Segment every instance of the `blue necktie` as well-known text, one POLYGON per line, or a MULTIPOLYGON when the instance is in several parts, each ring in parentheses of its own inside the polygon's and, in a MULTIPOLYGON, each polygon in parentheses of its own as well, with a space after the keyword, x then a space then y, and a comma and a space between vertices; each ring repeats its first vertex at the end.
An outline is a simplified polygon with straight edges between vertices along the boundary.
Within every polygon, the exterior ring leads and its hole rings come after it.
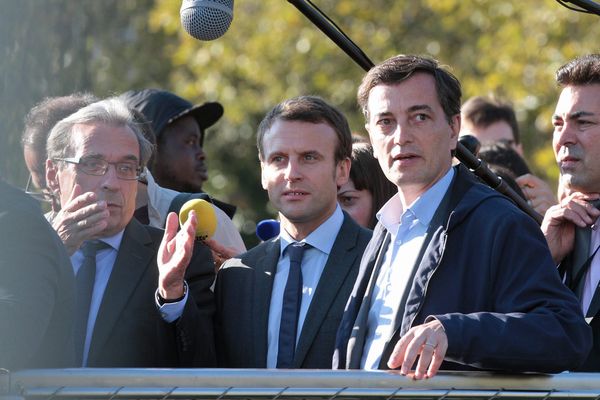
POLYGON ((296 243, 287 246, 287 250, 290 262, 290 269, 283 297, 281 320, 280 325, 277 364, 277 368, 292 368, 295 351, 299 312, 302 298, 302 273, 301 266, 304 249, 309 246, 304 243, 296 243))
POLYGON ((82 366, 83 360, 83 354, 87 330, 87 326, 92 295, 95 281, 96 269, 96 255, 99 250, 109 247, 106 243, 95 240, 93 241, 84 242, 82 249, 84 260, 76 275, 76 292, 77 296, 76 311, 74 334, 76 354, 76 365, 82 366))

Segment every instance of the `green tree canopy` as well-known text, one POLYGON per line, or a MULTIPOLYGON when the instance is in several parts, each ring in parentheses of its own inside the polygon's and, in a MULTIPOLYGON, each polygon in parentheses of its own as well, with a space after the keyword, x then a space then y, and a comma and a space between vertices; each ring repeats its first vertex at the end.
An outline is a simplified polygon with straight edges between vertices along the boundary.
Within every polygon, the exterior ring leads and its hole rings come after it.
MULTIPOLYGON (((0 47, 3 56, 0 60, 2 104, 0 123, 2 130, 0 167, 9 180, 22 185, 26 176, 19 145, 23 117, 30 107, 44 97, 84 90, 103 96, 133 88, 162 87, 198 103, 208 100, 219 100, 225 107, 225 116, 207 135, 206 147, 210 177, 207 188, 210 193, 238 205, 237 223, 248 233, 252 232, 256 221, 274 214, 260 185, 260 174, 255 143, 255 130, 265 112, 283 99, 302 94, 317 94, 336 105, 347 114, 354 132, 364 133, 364 122, 356 106, 355 93, 364 71, 339 49, 291 4, 284 0, 237 0, 234 20, 228 32, 216 41, 202 42, 189 37, 179 25, 179 2, 171 0, 19 0, 1 0, 0 47)), ((312 0, 324 11, 376 62, 399 53, 428 54, 449 65, 462 82, 464 98, 494 93, 512 101, 516 109, 529 162, 538 173, 555 181, 557 173, 551 149, 551 116, 558 93, 553 76, 558 66, 579 55, 599 51, 600 26, 598 17, 568 10, 553 0, 440 0, 398 1, 312 0)))

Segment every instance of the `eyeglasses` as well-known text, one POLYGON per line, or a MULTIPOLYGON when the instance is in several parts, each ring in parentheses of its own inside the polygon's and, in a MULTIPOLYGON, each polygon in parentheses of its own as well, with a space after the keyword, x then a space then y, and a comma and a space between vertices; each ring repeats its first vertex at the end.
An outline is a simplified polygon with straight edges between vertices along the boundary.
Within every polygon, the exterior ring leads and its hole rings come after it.
POLYGON ((25 193, 38 200, 39 201, 47 202, 51 202, 52 196, 47 188, 39 189, 33 184, 32 176, 30 173, 25 189, 25 193))
POLYGON ((53 158, 57 161, 61 161, 77 165, 78 169, 86 174, 96 176, 104 176, 108 170, 109 165, 113 165, 115 168, 117 178, 124 180, 137 180, 140 176, 142 168, 138 164, 137 162, 129 161, 109 162, 103 159, 94 157, 82 157, 78 159, 74 158, 53 158))

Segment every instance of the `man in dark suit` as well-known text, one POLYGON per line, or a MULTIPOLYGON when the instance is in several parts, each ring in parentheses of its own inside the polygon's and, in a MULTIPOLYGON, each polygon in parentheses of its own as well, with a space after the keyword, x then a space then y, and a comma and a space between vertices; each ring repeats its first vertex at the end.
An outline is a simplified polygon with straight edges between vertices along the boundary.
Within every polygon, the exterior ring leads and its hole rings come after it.
POLYGON ((72 342, 72 327, 74 304, 74 281, 72 268, 65 250, 59 238, 43 216, 39 204, 32 197, 0 180, 0 262, 0 368, 15 370, 25 368, 56 368, 73 366, 74 358, 72 342))
POLYGON ((565 196, 558 205, 552 207, 546 212, 542 227, 556 264, 560 263, 559 270, 564 277, 564 281, 577 296, 584 314, 593 329, 594 345, 586 361, 579 370, 586 371, 600 371, 600 287, 600 257, 597 253, 600 246, 600 232, 598 228, 600 188, 600 54, 592 54, 575 59, 558 69, 556 76, 557 82, 563 88, 553 116, 554 133, 553 138, 553 147, 560 170, 562 191, 565 196))
POLYGON ((212 366, 215 361, 212 325, 213 299, 209 289, 215 277, 209 249, 201 245, 194 246, 195 217, 190 219, 177 234, 177 217, 173 213, 168 217, 165 231, 139 224, 133 217, 139 173, 150 157, 152 146, 144 137, 130 110, 119 99, 106 99, 83 108, 56 124, 48 137, 47 185, 60 202, 61 209, 52 222, 69 252, 76 276, 77 304, 75 323, 75 347, 78 365, 92 367, 143 367, 212 366), (195 304, 202 319, 198 326, 190 326, 183 310, 186 304, 195 304), (190 338, 197 338, 193 347, 190 338))
POLYGON ((485 369, 511 371, 556 372, 576 367, 584 360, 591 343, 591 332, 579 312, 575 298, 560 282, 543 236, 533 220, 515 207, 508 199, 479 182, 462 166, 452 167, 452 156, 460 129, 460 82, 433 59, 415 56, 395 56, 372 68, 363 79, 358 95, 375 155, 388 179, 398 187, 398 193, 381 208, 372 240, 364 254, 358 278, 338 332, 334 368, 400 368, 400 373, 420 379, 434 376, 439 369, 485 369))
POLYGON ((281 235, 225 263, 218 273, 215 290, 217 307, 216 322, 218 357, 222 366, 240 368, 330 368, 336 332, 346 301, 355 280, 361 255, 371 235, 369 231, 358 226, 337 204, 337 189, 349 179, 351 135, 345 116, 318 97, 304 96, 285 101, 271 110, 260 124, 257 141, 262 174, 263 188, 267 190, 271 202, 279 212, 281 235))

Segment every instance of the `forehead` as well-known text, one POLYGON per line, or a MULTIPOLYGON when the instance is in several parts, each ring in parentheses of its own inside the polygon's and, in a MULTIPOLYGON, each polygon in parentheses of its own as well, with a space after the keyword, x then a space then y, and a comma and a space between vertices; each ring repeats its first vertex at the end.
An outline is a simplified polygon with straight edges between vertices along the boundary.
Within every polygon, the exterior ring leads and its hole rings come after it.
POLYGON ((556 111, 557 114, 568 112, 586 111, 596 114, 600 114, 600 84, 590 84, 592 85, 574 86, 568 86, 563 89, 561 93, 557 104, 556 111))
POLYGON ((509 141, 515 138, 511 126, 505 121, 497 121, 485 127, 481 126, 476 126, 465 120, 462 128, 461 129, 461 135, 471 134, 478 138, 482 142, 490 142, 508 139, 509 141))
POLYGON ((265 134, 263 138, 263 147, 265 156, 275 153, 303 153, 309 151, 317 151, 324 154, 331 152, 332 155, 337 142, 337 136, 333 128, 326 123, 314 123, 299 121, 295 121, 277 120, 265 134))
POLYGON ((100 155, 108 159, 119 159, 133 156, 139 159, 140 155, 139 143, 135 134, 131 128, 124 126, 120 126, 102 123, 95 123, 93 124, 79 124, 74 126, 72 131, 71 142, 77 156, 92 155, 100 155))
POLYGON ((393 84, 384 84, 378 85, 372 88, 369 93, 368 103, 369 112, 373 115, 388 112, 395 109, 405 110, 416 105, 428 105, 433 109, 437 108, 441 109, 438 97, 434 78, 429 74, 421 72, 417 72, 407 79, 399 83, 393 84))
POLYGON ((162 136, 166 139, 176 136, 189 135, 195 135, 199 136, 201 133, 198 123, 194 117, 189 115, 185 116, 177 119, 166 126, 164 130, 162 136))

